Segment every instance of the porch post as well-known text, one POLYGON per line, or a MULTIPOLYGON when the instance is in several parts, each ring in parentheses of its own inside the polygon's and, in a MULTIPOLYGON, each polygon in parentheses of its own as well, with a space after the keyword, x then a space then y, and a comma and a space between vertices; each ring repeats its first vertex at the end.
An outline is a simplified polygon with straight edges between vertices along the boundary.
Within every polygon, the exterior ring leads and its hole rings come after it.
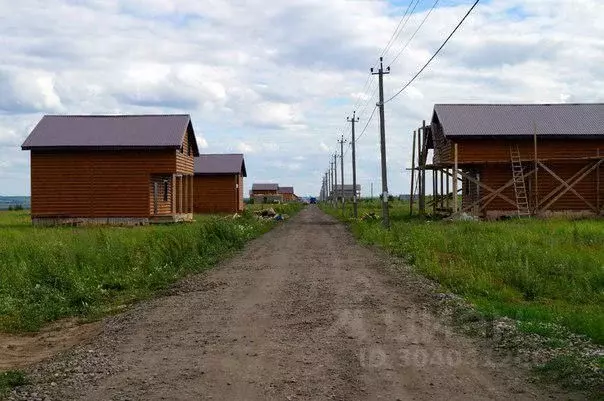
POLYGON ((179 205, 178 212, 180 215, 183 211, 183 175, 180 175, 179 177, 180 181, 179 190, 179 205))
POLYGON ((189 177, 187 176, 183 176, 184 182, 184 206, 183 213, 188 213, 189 207, 189 177))
POLYGON ((176 181, 175 174, 172 174, 171 179, 171 214, 175 214, 176 210, 176 181))
POLYGON ((194 175, 190 175, 189 178, 190 185, 189 194, 189 213, 191 213, 191 215, 194 211, 193 205, 194 201, 194 175))
POLYGON ((456 213, 458 210, 458 194, 457 196, 458 188, 458 146, 456 142, 454 145, 454 161, 453 184, 453 213, 456 213))

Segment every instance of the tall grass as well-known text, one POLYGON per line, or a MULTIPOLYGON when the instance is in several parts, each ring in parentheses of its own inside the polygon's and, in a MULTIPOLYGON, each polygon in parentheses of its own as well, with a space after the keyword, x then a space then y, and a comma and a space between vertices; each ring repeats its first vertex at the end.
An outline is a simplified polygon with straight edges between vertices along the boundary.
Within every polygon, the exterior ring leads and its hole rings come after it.
MULTIPOLYGON (((249 240, 269 230, 275 222, 258 220, 249 212, 238 219, 196 216, 195 223, 127 228, 112 227, 96 228, 33 228, 26 212, 2 212, 0 216, 0 331, 36 331, 46 322, 69 316, 93 317, 109 313, 124 304, 147 297, 190 272, 198 272, 211 266, 234 250, 239 249, 249 240)), ((288 211, 293 214, 297 211, 295 206, 290 206, 288 211)))
MULTIPOLYGON (((409 218, 408 204, 395 202, 391 213, 392 225, 389 231, 383 229, 379 221, 351 221, 352 232, 363 242, 382 246, 393 254, 404 257, 425 275, 437 281, 445 288, 465 297, 486 313, 511 317, 522 321, 556 323, 563 325, 575 333, 587 335, 597 343, 604 344, 604 220, 517 220, 497 222, 459 222, 429 221, 409 218)), ((361 204, 362 213, 372 210, 381 215, 378 203, 361 204)), ((327 207, 330 213, 342 217, 341 212, 327 207)), ((348 209, 344 216, 351 215, 348 209)))

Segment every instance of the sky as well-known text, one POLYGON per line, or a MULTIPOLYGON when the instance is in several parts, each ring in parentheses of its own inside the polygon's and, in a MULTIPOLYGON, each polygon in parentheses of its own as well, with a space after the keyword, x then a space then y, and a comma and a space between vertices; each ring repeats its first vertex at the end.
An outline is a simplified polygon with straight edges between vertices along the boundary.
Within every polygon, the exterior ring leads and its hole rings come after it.
MULTIPOLYGON (((345 183, 351 183, 350 124, 345 120, 356 109, 358 117, 357 176, 364 196, 368 196, 371 184, 380 189, 379 131, 377 113, 368 121, 375 104, 377 78, 369 74, 408 7, 409 0, 50 0, 0 0, 0 195, 29 195, 29 154, 19 146, 44 114, 115 114, 190 113, 201 153, 244 153, 247 167, 246 194, 253 182, 276 182, 284 186, 294 186, 298 195, 316 195, 342 134, 348 141, 345 146, 345 183)), ((483 0, 428 69, 404 92, 385 106, 389 193, 409 193, 412 131, 431 118, 434 103, 547 103, 604 101, 604 25, 598 22, 604 17, 604 2, 597 0, 483 0)), ((420 30, 409 40, 434 4, 434 0, 420 0, 384 57, 384 66, 391 66, 391 73, 384 77, 384 91, 387 99, 404 85, 436 50, 474 1, 470 0, 440 0, 420 30)))

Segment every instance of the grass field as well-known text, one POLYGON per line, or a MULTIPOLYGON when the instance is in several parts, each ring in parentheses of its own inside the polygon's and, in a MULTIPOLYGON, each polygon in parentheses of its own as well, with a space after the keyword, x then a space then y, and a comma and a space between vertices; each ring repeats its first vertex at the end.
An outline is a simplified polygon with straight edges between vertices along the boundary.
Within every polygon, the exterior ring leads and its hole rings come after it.
POLYGON ((591 394, 602 394, 604 357, 596 355, 587 355, 573 349, 572 334, 583 335, 596 344, 604 345, 604 220, 547 220, 527 219, 492 222, 468 221, 447 222, 409 216, 409 203, 394 201, 390 210, 391 230, 385 230, 381 223, 381 203, 365 201, 360 203, 359 216, 372 212, 379 218, 353 220, 350 204, 344 211, 322 204, 322 208, 331 215, 348 222, 353 233, 362 243, 379 246, 392 254, 403 258, 419 272, 439 283, 443 289, 461 296, 471 303, 485 318, 503 316, 516 319, 519 332, 539 335, 546 339, 541 346, 557 350, 557 355, 544 364, 536 365, 536 372, 547 380, 555 381, 565 387, 581 389, 591 394))
MULTIPOLYGON (((148 297, 188 273, 202 271, 241 247, 249 240, 269 230, 276 223, 256 219, 249 211, 238 218, 211 216, 197 216, 194 223, 126 228, 122 227, 88 228, 32 228, 28 212, 0 212, 0 331, 22 332, 39 330, 46 322, 69 316, 95 318, 118 310, 125 304, 148 297)), ((277 212, 294 214, 302 205, 275 205, 277 212)))
MULTIPOLYGON (((404 257, 425 275, 439 282, 444 288, 465 297, 484 313, 507 316, 525 322, 558 323, 578 334, 586 335, 599 344, 604 344, 604 220, 582 220, 578 221, 529 219, 494 222, 463 222, 425 221, 409 216, 408 203, 395 202, 391 211, 392 227, 390 231, 384 230, 379 221, 352 221, 351 230, 363 243, 379 245, 395 255, 404 257)), ((360 203, 360 215, 372 211, 381 216, 380 206, 377 201, 360 203)), ((342 211, 324 207, 330 214, 342 218, 342 211)), ((343 216, 350 217, 352 211, 348 208, 343 216)), ((528 323, 525 330, 538 330, 528 323)))

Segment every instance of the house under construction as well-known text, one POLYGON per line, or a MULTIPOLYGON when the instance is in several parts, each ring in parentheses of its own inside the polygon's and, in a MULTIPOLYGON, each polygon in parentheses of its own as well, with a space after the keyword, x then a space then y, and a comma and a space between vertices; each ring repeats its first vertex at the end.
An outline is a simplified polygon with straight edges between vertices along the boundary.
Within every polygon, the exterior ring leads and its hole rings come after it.
POLYGON ((542 216, 557 214, 576 216, 602 214, 602 163, 604 159, 604 104, 436 104, 430 124, 425 123, 414 133, 412 158, 413 162, 411 192, 419 195, 419 213, 452 214, 466 213, 487 218, 516 215, 525 216, 531 215, 542 216), (432 175, 432 191, 426 188, 426 174, 432 175), (431 152, 432 163, 428 163, 431 152))

